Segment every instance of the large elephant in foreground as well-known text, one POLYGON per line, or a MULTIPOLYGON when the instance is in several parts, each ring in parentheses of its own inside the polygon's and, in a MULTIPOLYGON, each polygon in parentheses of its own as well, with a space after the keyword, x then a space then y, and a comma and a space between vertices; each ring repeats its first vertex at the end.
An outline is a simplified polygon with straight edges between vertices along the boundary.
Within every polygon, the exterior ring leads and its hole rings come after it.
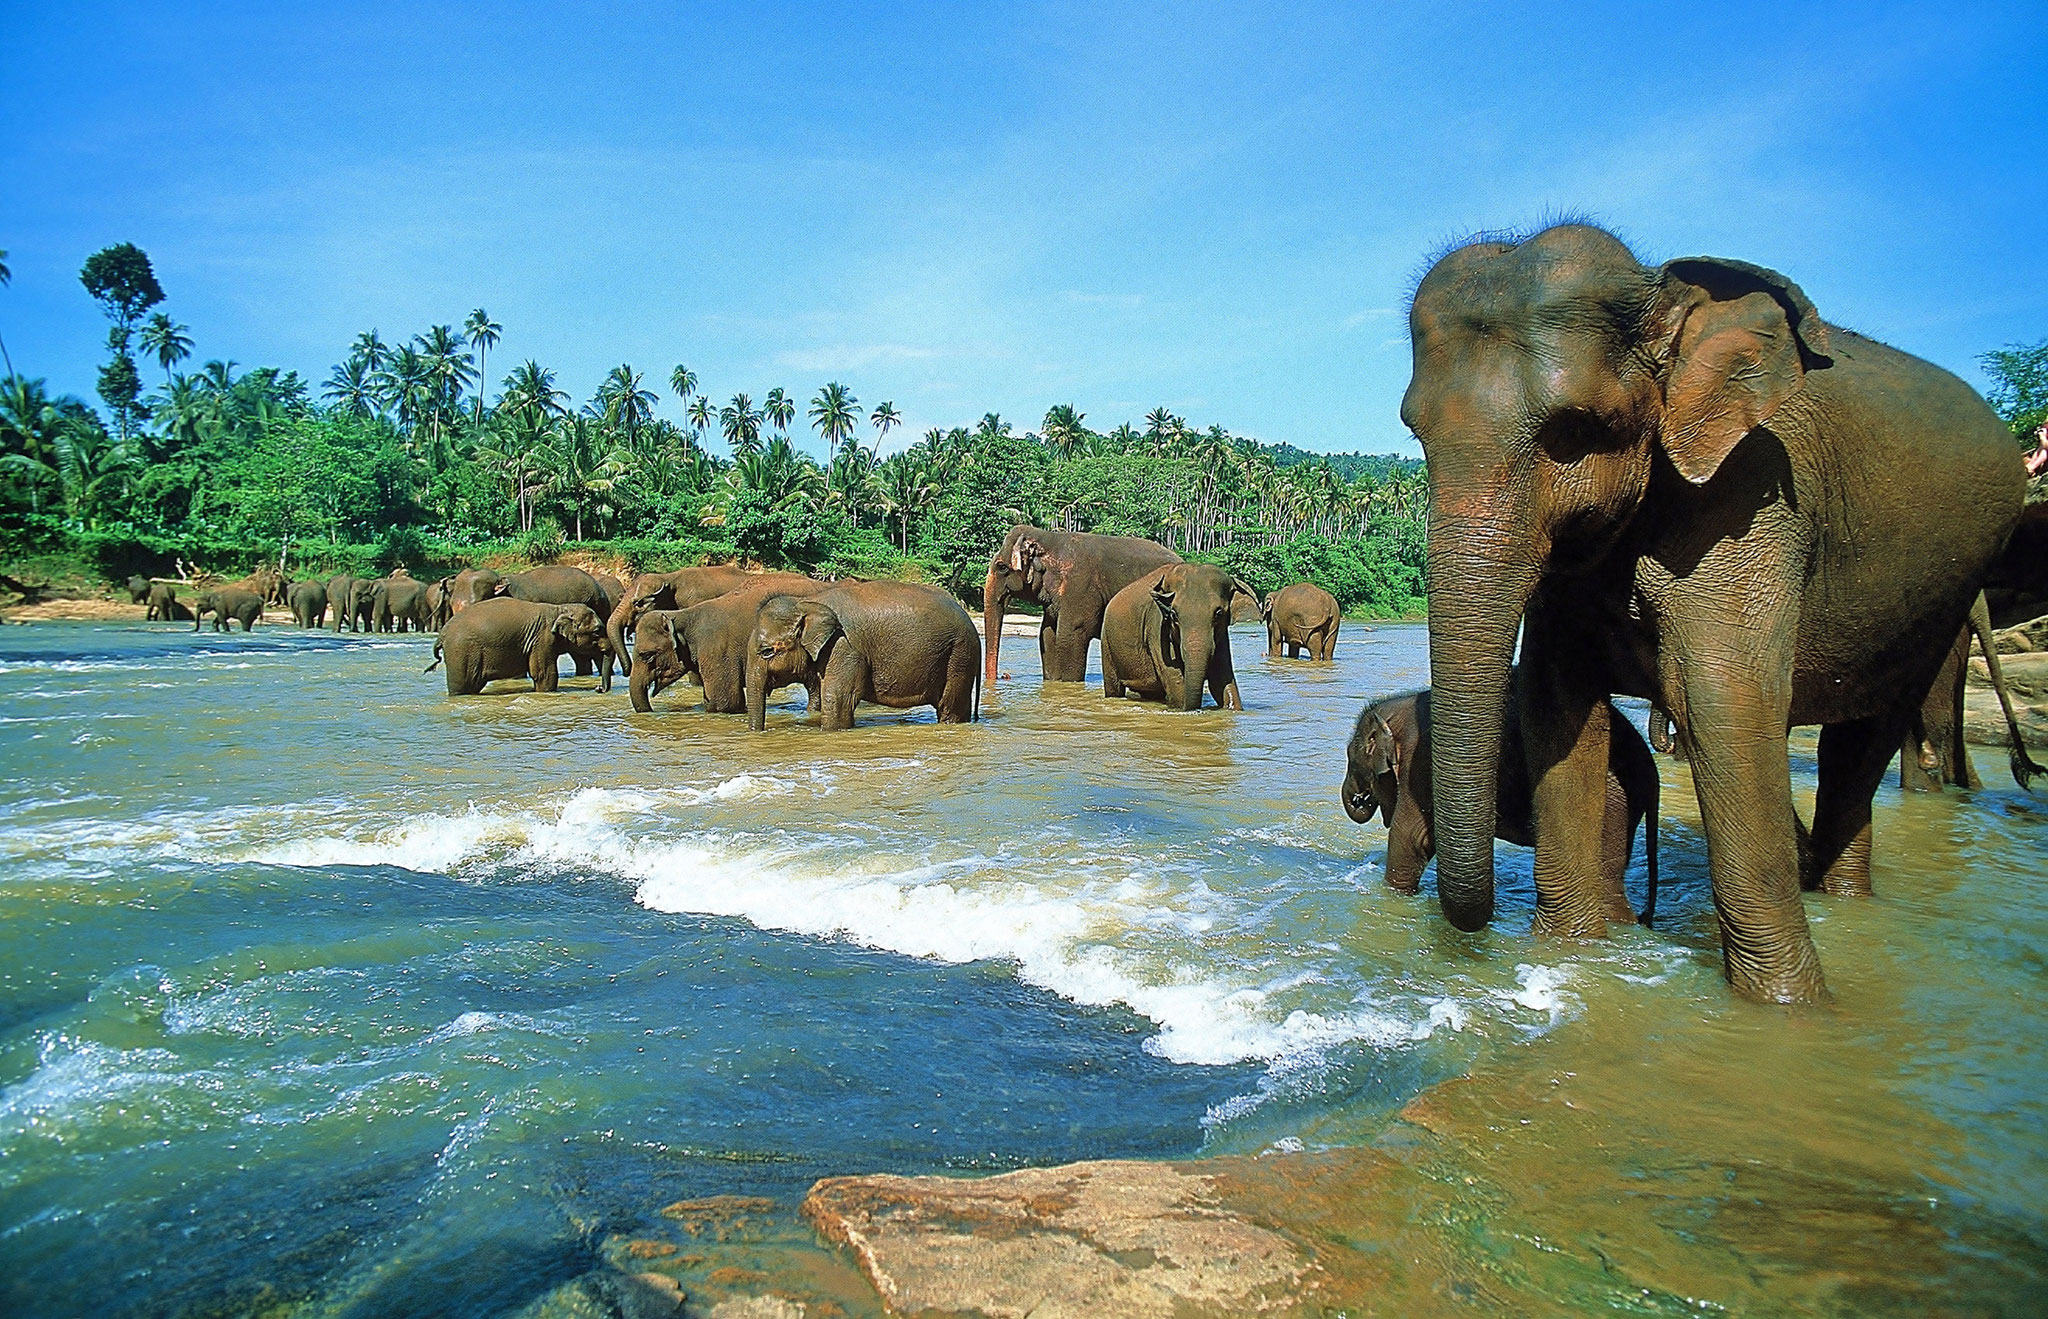
POLYGON ((802 684, 815 693, 813 705, 825 730, 851 728, 856 707, 863 701, 900 709, 932 704, 941 723, 967 722, 977 718, 979 640, 970 617, 950 594, 921 584, 885 580, 843 582, 808 599, 775 593, 760 604, 746 664, 746 701, 750 729, 764 729, 767 694, 785 685, 802 684))
POLYGON ((604 643, 602 624, 594 612, 584 605, 537 604, 503 597, 473 603, 441 630, 435 644, 435 657, 425 673, 446 661, 446 684, 450 696, 478 695, 491 680, 530 677, 536 692, 554 692, 559 688, 558 656, 564 653, 594 654, 604 643))
POLYGON ((1804 912, 1787 743, 1792 724, 1822 725, 1810 876, 1830 893, 1868 893, 1873 793, 2021 509, 2023 473, 2010 433, 1976 394, 1945 370, 1821 320, 1807 296, 1782 274, 1737 261, 1698 257, 1645 268, 1616 237, 1569 223, 1518 242, 1483 240, 1454 250, 1431 267, 1411 302, 1413 373, 1400 414, 1425 447, 1430 485, 1428 559, 1439 901, 1455 926, 1478 930, 1492 917, 1498 772, 1510 665, 1521 633, 1521 730, 1532 787, 1538 932, 1598 936, 1607 928, 1599 821, 1611 739, 1610 694, 1645 696, 1670 714, 1695 779, 1727 977, 1739 994, 1764 1001, 1816 1001, 1827 992, 1804 912))
POLYGON ((1044 613, 1038 638, 1044 681, 1084 682, 1089 645, 1101 634, 1104 612, 1111 598, 1130 583, 1167 564, 1181 561, 1175 552, 1150 540, 1043 529, 1022 524, 1012 527, 990 563, 984 590, 984 683, 993 684, 998 677, 998 655, 1005 611, 1010 601, 1021 600, 1042 604, 1044 613))
POLYGON ((712 713, 746 713, 745 668, 761 603, 772 594, 804 599, 835 588, 834 583, 800 579, 742 588, 680 610, 650 610, 642 614, 635 627, 628 689, 635 711, 651 711, 651 697, 690 676, 702 687, 705 709, 712 713))
MULTIPOLYGON (((568 565, 548 565, 502 576, 495 584, 494 594, 535 603, 588 606, 601 620, 607 617, 611 604, 603 589, 589 573, 568 565)), ((599 676, 598 691, 609 693, 612 683, 614 649, 608 644, 599 647, 595 655, 583 654, 575 656, 575 670, 578 675, 587 675, 595 668, 599 676)))
POLYGON ((1220 708, 1242 710, 1228 635, 1234 606, 1241 598, 1256 606, 1258 595, 1229 573, 1210 565, 1173 563, 1124 586, 1109 602, 1102 623, 1102 672, 1105 696, 1159 700, 1173 708, 1190 711, 1200 709, 1205 681, 1220 708))
MULTIPOLYGON (((1365 825, 1380 811, 1389 836, 1385 880, 1389 887, 1409 895, 1419 891, 1421 872, 1435 854, 1431 693, 1427 690, 1394 695, 1369 704, 1361 712, 1347 747, 1347 770, 1340 789, 1343 808, 1353 821, 1365 825)), ((1662 783, 1648 746, 1625 717, 1610 708, 1610 752, 1601 827, 1601 860, 1610 921, 1652 923, 1658 890, 1657 817, 1662 783), (1624 886, 1637 828, 1645 820, 1646 901, 1640 919, 1631 907, 1624 886)), ((1504 729, 1497 790, 1496 838, 1523 847, 1534 846, 1529 782, 1511 679, 1507 724, 1504 729)))

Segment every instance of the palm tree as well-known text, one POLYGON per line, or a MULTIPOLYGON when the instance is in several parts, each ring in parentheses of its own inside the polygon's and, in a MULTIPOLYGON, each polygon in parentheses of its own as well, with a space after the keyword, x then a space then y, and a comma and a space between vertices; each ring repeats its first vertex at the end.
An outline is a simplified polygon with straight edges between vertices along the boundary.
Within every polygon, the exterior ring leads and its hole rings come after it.
POLYGON ((47 485, 61 490, 65 419, 54 401, 47 397, 42 379, 30 380, 11 374, 0 385, 0 470, 17 473, 29 488, 32 510, 40 512, 41 490, 47 485))
POLYGON ((375 387, 372 373, 363 355, 352 353, 347 360, 335 367, 323 389, 323 396, 344 414, 366 419, 375 408, 375 387))
POLYGON ((696 373, 685 365, 679 363, 673 368, 669 381, 671 389, 678 397, 679 401, 687 406, 697 390, 698 380, 696 373))
POLYGON ((858 400, 838 382, 828 382, 811 401, 809 413, 813 426, 823 437, 827 454, 835 452, 843 438, 851 434, 859 421, 858 400))
POLYGON ((1012 429, 1011 424, 1003 420, 997 412, 986 413, 976 427, 975 435, 983 440, 1007 436, 1012 429))
POLYGON ((764 417, 780 433, 786 434, 789 425, 796 415, 796 404, 782 387, 771 388, 764 401, 763 410, 764 417))
POLYGON ((390 351, 380 338, 378 331, 373 328, 358 335, 351 348, 352 353, 363 357, 373 372, 382 370, 388 359, 390 351))
POLYGON ((172 366, 190 357, 193 342, 188 333, 189 327, 176 323, 165 313, 159 312, 154 314, 141 331, 139 337, 144 351, 156 357, 165 373, 168 386, 172 366))
POLYGON ((641 386, 642 375, 633 371, 629 364, 621 364, 609 373, 597 396, 601 414, 610 425, 624 432, 628 448, 635 447, 639 429, 650 418, 652 409, 658 401, 657 395, 641 386))
POLYGON ((546 489, 569 506, 573 520, 573 539, 583 541, 583 517, 592 497, 609 494, 617 484, 621 464, 611 460, 623 456, 604 452, 602 430, 590 416, 574 416, 566 419, 560 427, 550 455, 552 468, 546 489))
POLYGON ((101 506, 115 505, 136 468, 126 452, 99 425, 74 422, 63 427, 58 436, 64 493, 69 513, 89 530, 97 529, 101 506))
POLYGON ((889 430, 901 424, 902 420, 900 413, 895 409, 892 402, 885 401, 876 407, 871 414, 869 420, 876 433, 875 449, 878 451, 889 430))
POLYGON ((899 547, 908 555, 912 516, 930 503, 935 494, 930 463, 914 450, 897 454, 880 464, 875 474, 875 480, 885 516, 895 516, 899 523, 899 547))
POLYGON ((743 392, 734 395, 728 405, 721 409, 719 415, 724 436, 735 456, 759 448, 761 415, 753 407, 750 397, 743 392))
POLYGON ((555 373, 529 359, 503 380, 499 410, 514 412, 532 410, 550 418, 563 414, 567 393, 555 386, 555 373))
POLYGON ((1086 442, 1087 432, 1083 423, 1085 416, 1069 404, 1058 404, 1049 409, 1042 424, 1042 437, 1055 458, 1066 460, 1072 458, 1086 442))
POLYGON ((701 394, 689 401, 686 411, 686 417, 694 428, 700 433, 708 430, 715 418, 714 409, 706 397, 701 394))
MULTIPOLYGON (((486 311, 479 307, 471 312, 464 325, 465 336, 477 355, 477 378, 480 383, 485 377, 486 354, 500 341, 502 327, 490 318, 486 311)), ((484 407, 483 390, 479 388, 476 404, 476 424, 481 427, 484 407)))

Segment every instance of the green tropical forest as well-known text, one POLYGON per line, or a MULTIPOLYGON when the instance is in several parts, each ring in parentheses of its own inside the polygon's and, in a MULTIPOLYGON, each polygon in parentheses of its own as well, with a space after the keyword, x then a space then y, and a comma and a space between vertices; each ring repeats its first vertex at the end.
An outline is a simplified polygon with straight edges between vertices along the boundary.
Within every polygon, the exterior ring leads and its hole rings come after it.
MULTIPOLYGON (((1369 454, 1318 455, 1191 422, 1163 408, 1101 430, 1075 405, 1052 406, 1033 430, 989 412, 971 423, 930 430, 885 458, 880 451, 902 419, 888 400, 866 404, 841 382, 717 398, 686 364, 655 373, 620 363, 580 405, 540 361, 498 359, 504 329, 482 309, 400 340, 364 330, 318 383, 285 369, 201 358, 201 344, 173 317, 147 254, 123 242, 90 255, 79 278, 108 319, 107 360, 98 372, 98 403, 57 395, 7 357, 0 395, 0 556, 12 578, 166 572, 181 564, 232 575, 283 557, 289 572, 412 570, 419 575, 477 562, 549 562, 575 550, 611 555, 632 572, 735 559, 808 571, 927 579, 975 601, 989 555, 1014 522, 1157 539, 1190 558, 1224 565, 1263 593, 1304 577, 1329 588, 1353 617, 1403 617, 1423 612, 1426 479, 1420 460, 1369 454), (679 405, 684 425, 656 414, 664 390, 679 405)), ((2048 341, 1986 353, 1994 404, 2028 443, 2048 409, 2048 341)))

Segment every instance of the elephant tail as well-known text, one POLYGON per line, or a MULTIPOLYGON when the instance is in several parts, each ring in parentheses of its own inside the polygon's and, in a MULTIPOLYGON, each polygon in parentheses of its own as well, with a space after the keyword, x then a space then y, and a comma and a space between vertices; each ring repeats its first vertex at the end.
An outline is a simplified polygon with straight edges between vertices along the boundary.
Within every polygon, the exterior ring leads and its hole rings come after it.
POLYGON ((2016 783, 2024 790, 2029 790, 2032 778, 2048 771, 2029 757, 2002 673, 1999 657, 1993 640, 1987 599, 1980 591, 1972 607, 1969 625, 1983 651, 1992 687, 2001 707, 2007 726, 2010 746, 2009 765, 2016 783))
POLYGON ((974 677, 972 707, 972 714, 974 722, 979 722, 981 713, 982 675, 978 670, 974 677))
POLYGON ((1659 886, 1658 859, 1658 837, 1661 793, 1657 781, 1653 778, 1653 790, 1644 821, 1644 840, 1646 871, 1645 905, 1639 916, 1639 923, 1647 928, 1653 926, 1659 886))
POLYGON ((430 673, 442 663, 442 641, 437 637, 433 652, 434 657, 433 662, 422 673, 430 673))

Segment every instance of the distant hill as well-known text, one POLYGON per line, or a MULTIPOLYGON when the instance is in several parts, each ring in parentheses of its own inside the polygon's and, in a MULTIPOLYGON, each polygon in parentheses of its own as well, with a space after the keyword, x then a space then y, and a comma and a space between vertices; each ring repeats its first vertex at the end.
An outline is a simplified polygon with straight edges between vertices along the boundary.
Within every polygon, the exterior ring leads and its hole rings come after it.
POLYGON ((1304 451, 1284 442, 1264 444, 1279 467, 1289 467, 1316 460, 1326 461, 1345 481, 1355 480, 1362 475, 1367 475, 1381 482, 1391 473, 1409 473, 1422 471, 1424 465, 1422 459, 1390 454, 1364 454, 1360 453, 1320 454, 1304 451))

